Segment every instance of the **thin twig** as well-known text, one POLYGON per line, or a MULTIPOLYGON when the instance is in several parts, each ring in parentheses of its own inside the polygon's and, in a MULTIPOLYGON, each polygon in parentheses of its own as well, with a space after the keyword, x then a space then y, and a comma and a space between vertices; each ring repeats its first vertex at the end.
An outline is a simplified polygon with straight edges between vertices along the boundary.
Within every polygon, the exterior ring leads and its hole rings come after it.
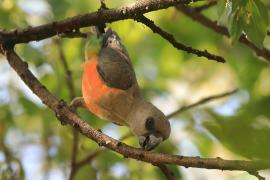
MULTIPOLYGON (((2 143, 1 146, 1 150, 4 154, 5 158, 4 162, 5 162, 7 167, 6 171, 9 171, 10 178, 13 179, 24 179, 25 175, 25 174, 21 160, 13 156, 12 153, 8 147, 5 143, 2 143), (18 165, 18 168, 16 168, 16 172, 13 166, 14 164, 12 163, 18 163, 15 165, 18 165)), ((1 173, 0 176, 1 178, 1 173)))
POLYGON ((73 142, 71 156, 71 166, 69 180, 73 180, 75 176, 76 163, 77 159, 78 148, 79 142, 79 134, 78 130, 74 127, 73 128, 73 142))
POLYGON ((38 80, 28 68, 27 63, 22 60, 14 51, 12 46, 4 45, 4 53, 10 65, 17 73, 20 77, 25 83, 42 101, 46 105, 54 112, 56 113, 56 116, 59 121, 64 121, 72 126, 77 128, 82 134, 96 142, 100 145, 112 150, 121 154, 125 157, 127 157, 154 164, 172 164, 187 167, 193 167, 210 169, 231 170, 240 170, 249 172, 261 170, 270 168, 270 161, 264 160, 255 160, 251 161, 239 160, 224 160, 220 158, 208 158, 192 157, 173 155, 151 152, 129 146, 106 135, 99 131, 95 129, 86 122, 80 118, 77 114, 70 110, 69 106, 63 101, 59 101, 56 97, 52 95, 50 91, 43 85, 38 80))
MULTIPOLYGON (((75 174, 72 176, 76 176, 75 175, 78 170, 79 169, 85 165, 89 164, 92 160, 93 160, 99 155, 102 153, 107 151, 109 149, 104 148, 100 148, 91 153, 81 160, 77 162, 74 166, 73 174, 75 174)), ((127 134, 123 136, 118 140, 121 141, 122 141, 132 136, 132 133, 127 133, 127 134)))
POLYGON ((211 96, 204 98, 195 103, 185 106, 183 106, 177 110, 173 112, 168 115, 167 116, 168 120, 169 119, 178 114, 182 112, 190 109, 197 106, 210 102, 210 101, 225 97, 233 94, 237 92, 239 90, 237 89, 227 92, 211 96))
MULTIPOLYGON (((54 41, 56 42, 58 48, 60 59, 64 68, 65 73, 66 77, 66 84, 67 84, 70 96, 70 100, 74 99, 75 95, 75 90, 73 82, 72 73, 72 72, 69 67, 60 41, 58 40, 54 41)), ((70 175, 69 179, 71 180, 74 179, 74 174, 75 176, 74 170, 76 165, 78 149, 79 141, 79 132, 76 130, 78 129, 73 128, 72 132, 73 134, 73 142, 71 156, 71 166, 70 175)))
POLYGON ((157 165, 153 164, 153 165, 158 167, 162 172, 165 176, 167 180, 174 180, 175 178, 174 177, 174 173, 173 172, 169 170, 167 166, 163 164, 159 164, 157 165))
POLYGON ((85 165, 88 164, 100 154, 106 151, 107 150, 106 148, 100 149, 100 148, 96 150, 88 155, 83 159, 77 162, 75 168, 76 170, 85 165))
MULTIPOLYGON (((107 150, 108 149, 97 149, 97 150, 91 153, 83 159, 77 162, 76 166, 82 166, 88 163, 93 160, 96 156, 103 152, 107 150)), ((132 136, 132 133, 127 133, 127 134, 122 136, 119 140, 120 141, 122 141, 132 136)))
POLYGON ((58 40, 55 40, 56 44, 58 48, 60 59, 61 62, 63 66, 65 73, 66 84, 67 84, 69 92, 70 100, 74 99, 75 95, 75 90, 73 82, 72 72, 69 67, 65 56, 64 51, 61 44, 60 40, 56 39, 58 40))
MULTIPOLYGON (((194 20, 214 31, 219 34, 221 34, 225 36, 230 37, 229 33, 226 27, 219 25, 218 25, 216 21, 213 21, 200 13, 197 12, 191 8, 190 8, 187 6, 182 5, 178 5, 177 8, 180 11, 194 20)), ((240 42, 244 44, 254 51, 257 55, 258 56, 262 57, 268 61, 269 63, 270 61, 270 52, 268 49, 264 48, 260 48, 258 47, 253 43, 249 40, 247 39, 246 35, 242 34, 239 39, 239 43, 240 42)))
POLYGON ((160 28, 161 27, 156 26, 154 22, 146 17, 142 15, 136 17, 135 20, 144 24, 148 27, 155 33, 159 34, 162 37, 168 41, 176 48, 180 50, 186 51, 187 53, 191 53, 196 55, 199 57, 203 56, 210 60, 215 60, 215 61, 224 63, 225 61, 225 59, 223 57, 215 55, 210 53, 206 50, 202 51, 185 45, 176 41, 174 37, 170 34, 160 28))
POLYGON ((108 9, 106 5, 105 0, 100 0, 100 9, 104 9, 102 10, 107 9, 108 9))
POLYGON ((260 175, 259 174, 257 171, 252 171, 254 172, 247 172, 250 174, 258 178, 258 180, 266 180, 266 178, 265 178, 260 175))

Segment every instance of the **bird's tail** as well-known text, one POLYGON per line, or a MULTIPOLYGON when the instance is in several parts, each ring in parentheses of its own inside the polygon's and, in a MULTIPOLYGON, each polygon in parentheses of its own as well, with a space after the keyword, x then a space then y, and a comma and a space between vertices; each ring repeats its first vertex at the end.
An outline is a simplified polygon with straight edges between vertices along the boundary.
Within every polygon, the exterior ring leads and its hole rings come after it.
MULTIPOLYGON (((101 47, 103 35, 105 33, 106 25, 105 23, 100 23, 99 25, 94 27, 94 36, 89 36, 86 40, 85 45, 85 49, 84 53, 85 57, 85 61, 90 59, 94 56, 92 55, 96 56, 99 51, 101 47)), ((105 2, 104 0, 100 0, 100 7, 98 11, 102 11, 108 9, 106 6, 105 2)))
POLYGON ((93 28, 93 34, 87 37, 85 43, 84 51, 85 61, 90 60, 93 55, 97 55, 101 47, 103 34, 105 33, 105 24, 102 24, 93 28))

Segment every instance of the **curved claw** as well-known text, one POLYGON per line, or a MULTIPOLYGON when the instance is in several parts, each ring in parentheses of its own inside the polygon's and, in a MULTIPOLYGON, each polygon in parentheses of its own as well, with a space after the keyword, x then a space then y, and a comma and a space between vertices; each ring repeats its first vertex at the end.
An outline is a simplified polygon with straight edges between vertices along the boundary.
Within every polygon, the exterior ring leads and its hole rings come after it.
POLYGON ((155 135, 151 134, 145 137, 146 136, 140 136, 139 139, 139 143, 142 148, 148 151, 149 151, 153 149, 163 141, 163 138, 161 137, 156 137, 155 135))

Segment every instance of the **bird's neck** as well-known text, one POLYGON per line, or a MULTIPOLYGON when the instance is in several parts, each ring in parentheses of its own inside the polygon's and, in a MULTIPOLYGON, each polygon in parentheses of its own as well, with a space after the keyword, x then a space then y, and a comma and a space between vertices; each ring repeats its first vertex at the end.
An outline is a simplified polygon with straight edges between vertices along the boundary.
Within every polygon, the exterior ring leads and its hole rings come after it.
POLYGON ((129 110, 126 115, 126 121, 128 125, 129 126, 133 126, 134 124, 135 122, 135 124, 139 122, 136 122, 137 120, 136 116, 139 116, 137 115, 141 113, 137 111, 139 110, 142 103, 142 102, 146 102, 145 101, 142 97, 136 97, 132 102, 129 107, 129 110))

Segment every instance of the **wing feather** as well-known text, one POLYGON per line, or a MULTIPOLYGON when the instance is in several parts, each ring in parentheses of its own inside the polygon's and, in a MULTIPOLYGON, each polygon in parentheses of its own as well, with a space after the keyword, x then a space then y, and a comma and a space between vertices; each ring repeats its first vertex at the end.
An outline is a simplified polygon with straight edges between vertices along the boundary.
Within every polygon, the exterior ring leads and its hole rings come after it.
POLYGON ((99 58, 97 66, 97 70, 103 81, 110 87, 126 90, 132 87, 136 83, 136 77, 131 63, 129 59, 126 55, 111 48, 105 48, 100 51, 99 58))

